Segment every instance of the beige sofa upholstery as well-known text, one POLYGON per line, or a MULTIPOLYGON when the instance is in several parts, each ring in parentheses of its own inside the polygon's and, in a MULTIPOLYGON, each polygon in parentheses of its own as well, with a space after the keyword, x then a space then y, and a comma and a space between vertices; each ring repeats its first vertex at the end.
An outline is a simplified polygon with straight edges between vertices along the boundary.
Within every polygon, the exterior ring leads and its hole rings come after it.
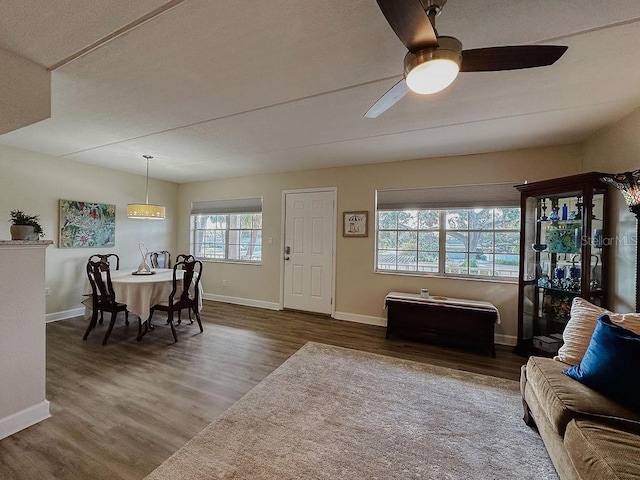
POLYGON ((547 358, 531 357, 523 368, 520 383, 525 411, 525 422, 537 427, 555 467, 561 479, 599 480, 618 479, 631 480, 640 478, 640 412, 633 412, 564 374, 563 370, 569 365, 547 358))

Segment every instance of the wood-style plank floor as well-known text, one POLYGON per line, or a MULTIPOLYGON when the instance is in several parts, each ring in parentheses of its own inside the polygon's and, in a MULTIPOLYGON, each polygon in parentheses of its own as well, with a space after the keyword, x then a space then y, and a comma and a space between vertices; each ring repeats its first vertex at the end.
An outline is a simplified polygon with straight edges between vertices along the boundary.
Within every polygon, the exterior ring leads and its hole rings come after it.
POLYGON ((93 330, 86 342, 81 341, 87 321, 80 317, 47 325, 47 398, 51 403, 51 418, 0 441, 0 479, 44 480, 49 479, 141 479, 246 393, 308 341, 324 343, 516 380, 524 359, 512 353, 509 347, 498 347, 497 359, 473 351, 435 346, 396 339, 386 341, 384 328, 339 321, 323 316, 289 311, 279 312, 206 301, 202 314, 204 333, 200 334, 197 326, 186 323, 178 327, 178 343, 172 343, 171 332, 159 314, 155 318, 156 330, 147 334, 141 342, 136 342, 137 326, 135 321, 126 327, 120 317, 106 346, 100 345, 107 322, 93 330))

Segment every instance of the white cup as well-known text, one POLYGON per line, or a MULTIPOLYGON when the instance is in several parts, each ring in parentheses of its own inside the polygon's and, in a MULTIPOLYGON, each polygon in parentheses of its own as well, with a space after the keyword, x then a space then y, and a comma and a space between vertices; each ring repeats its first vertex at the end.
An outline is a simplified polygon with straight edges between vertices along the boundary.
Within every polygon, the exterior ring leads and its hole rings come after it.
POLYGON ((430 294, 429 290, 427 289, 421 289, 420 292, 420 296, 423 298, 429 298, 430 294))

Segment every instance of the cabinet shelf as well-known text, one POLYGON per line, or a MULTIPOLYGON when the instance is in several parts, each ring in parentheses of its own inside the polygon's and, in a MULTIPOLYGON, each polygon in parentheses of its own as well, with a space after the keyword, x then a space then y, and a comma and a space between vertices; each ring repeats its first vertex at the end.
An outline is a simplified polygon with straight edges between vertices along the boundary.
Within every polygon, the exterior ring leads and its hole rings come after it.
POLYGON ((532 340, 531 339, 520 342, 513 350, 516 354, 526 357, 532 356, 545 357, 552 357, 556 355, 556 352, 550 352, 539 349, 534 346, 532 340))
POLYGON ((550 287, 544 287, 538 286, 536 285, 537 288, 544 291, 563 293, 570 294, 574 296, 580 296, 581 291, 569 290, 560 288, 550 287))
POLYGON ((556 225, 570 225, 581 224, 582 220, 580 219, 575 219, 571 220, 559 220, 555 222, 553 222, 549 220, 538 220, 538 223, 539 222, 545 226, 556 225))

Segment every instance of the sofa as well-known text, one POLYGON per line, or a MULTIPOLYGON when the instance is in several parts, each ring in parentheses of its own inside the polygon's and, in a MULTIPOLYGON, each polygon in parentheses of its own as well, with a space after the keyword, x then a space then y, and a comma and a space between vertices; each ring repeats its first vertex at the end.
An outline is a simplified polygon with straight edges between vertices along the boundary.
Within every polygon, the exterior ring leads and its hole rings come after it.
MULTIPOLYGON (((640 479, 640 410, 637 406, 637 386, 640 381, 640 370, 632 372, 635 382, 610 373, 614 385, 628 387, 634 401, 631 408, 626 400, 619 397, 615 400, 600 388, 594 388, 581 378, 579 382, 566 373, 584 365, 598 343, 594 341, 601 327, 603 313, 611 315, 612 321, 607 317, 609 328, 619 328, 623 325, 627 332, 640 330, 640 314, 613 314, 582 299, 575 299, 572 308, 572 315, 563 335, 565 343, 554 359, 532 356, 522 368, 520 385, 524 407, 524 420, 528 425, 536 427, 543 441, 560 479, 600 480, 617 479, 640 479)), ((637 370, 637 359, 630 363, 637 370)), ((623 360, 614 357, 614 362, 623 360)))
POLYGON ((524 421, 531 426, 536 426, 560 478, 585 480, 640 479, 640 415, 562 373, 569 365, 551 358, 531 357, 523 367, 520 384, 525 412, 524 421))

